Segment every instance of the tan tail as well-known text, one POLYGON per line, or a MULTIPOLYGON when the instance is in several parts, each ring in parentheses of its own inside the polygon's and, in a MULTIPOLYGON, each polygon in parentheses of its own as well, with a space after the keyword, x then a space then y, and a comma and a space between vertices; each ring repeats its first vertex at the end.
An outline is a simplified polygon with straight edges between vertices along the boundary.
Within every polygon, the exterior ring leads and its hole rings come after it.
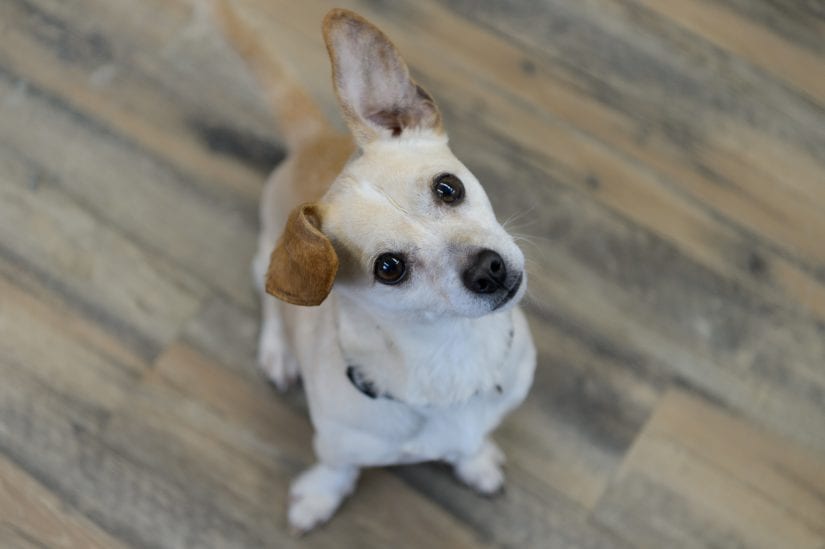
POLYGON ((320 132, 327 127, 328 123, 314 101, 301 86, 294 81, 284 69, 263 47, 257 39, 255 32, 243 22, 229 4, 228 0, 215 0, 215 18, 229 41, 236 50, 244 59, 263 88, 274 111, 280 128, 289 146, 295 145, 320 132))

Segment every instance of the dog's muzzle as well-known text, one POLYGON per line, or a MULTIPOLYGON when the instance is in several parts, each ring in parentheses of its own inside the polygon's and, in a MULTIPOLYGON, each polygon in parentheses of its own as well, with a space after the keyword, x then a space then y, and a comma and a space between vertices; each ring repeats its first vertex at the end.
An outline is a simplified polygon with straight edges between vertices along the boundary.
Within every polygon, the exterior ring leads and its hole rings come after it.
POLYGON ((476 255, 462 274, 463 283, 468 290, 476 294, 483 295, 495 304, 493 310, 501 307, 516 295, 521 285, 524 276, 520 272, 508 286, 508 274, 505 262, 498 253, 490 249, 483 249, 476 255))

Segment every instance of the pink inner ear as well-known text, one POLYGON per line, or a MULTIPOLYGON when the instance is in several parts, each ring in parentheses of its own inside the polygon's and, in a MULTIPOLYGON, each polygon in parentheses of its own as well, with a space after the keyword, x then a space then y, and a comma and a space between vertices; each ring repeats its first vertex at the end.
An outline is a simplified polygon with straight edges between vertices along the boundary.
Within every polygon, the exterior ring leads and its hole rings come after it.
POLYGON ((390 129, 393 137, 398 137, 402 132, 404 128, 408 126, 408 123, 405 123, 405 111, 399 108, 395 108, 391 110, 382 110, 368 116, 367 119, 374 124, 378 126, 390 129))
POLYGON ((393 138, 400 136, 405 129, 419 127, 437 130, 440 126, 440 116, 428 93, 419 86, 415 84, 415 95, 409 94, 401 99, 404 103, 396 103, 390 108, 383 109, 379 108, 366 116, 366 120, 375 125, 390 130, 393 138))
POLYGON ((430 95, 411 80, 406 64, 391 41, 376 27, 356 14, 342 11, 335 13, 325 24, 325 35, 334 70, 334 84, 347 121, 357 140, 362 142, 385 137, 387 130, 392 137, 398 137, 408 128, 430 129, 438 133, 442 133, 440 116, 430 95))

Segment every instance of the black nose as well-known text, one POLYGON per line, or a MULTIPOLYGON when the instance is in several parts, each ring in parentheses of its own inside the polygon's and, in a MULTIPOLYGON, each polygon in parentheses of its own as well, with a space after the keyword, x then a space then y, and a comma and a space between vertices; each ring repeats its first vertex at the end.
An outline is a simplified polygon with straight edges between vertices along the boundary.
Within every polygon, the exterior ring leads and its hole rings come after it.
POLYGON ((504 283, 506 276, 506 268, 503 260, 499 254, 494 251, 489 249, 485 249, 478 253, 477 255, 463 273, 462 277, 464 284, 470 291, 480 294, 485 294, 492 293, 504 287, 504 283))

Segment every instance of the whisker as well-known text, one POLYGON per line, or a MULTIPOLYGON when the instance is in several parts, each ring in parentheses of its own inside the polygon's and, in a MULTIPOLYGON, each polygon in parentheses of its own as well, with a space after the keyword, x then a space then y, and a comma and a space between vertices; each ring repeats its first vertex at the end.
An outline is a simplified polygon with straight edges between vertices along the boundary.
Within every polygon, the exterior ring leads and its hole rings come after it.
POLYGON ((515 222, 520 219, 534 211, 536 207, 536 204, 531 204, 529 207, 521 211, 518 211, 511 215, 500 225, 507 230, 508 225, 515 222))

